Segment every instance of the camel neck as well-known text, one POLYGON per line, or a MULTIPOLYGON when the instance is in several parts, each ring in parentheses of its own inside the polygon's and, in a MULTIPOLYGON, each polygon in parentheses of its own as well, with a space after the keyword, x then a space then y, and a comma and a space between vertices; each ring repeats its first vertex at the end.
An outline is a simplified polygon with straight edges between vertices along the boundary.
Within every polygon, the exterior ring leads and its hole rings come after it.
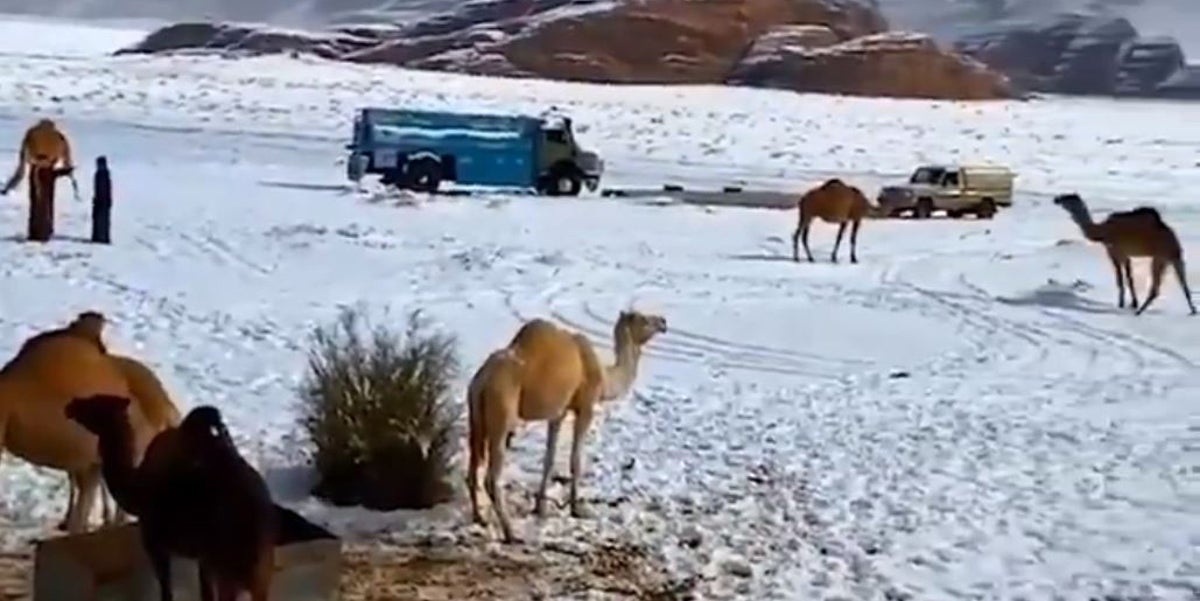
POLYGON ((99 437, 99 450, 101 458, 103 475, 110 492, 120 507, 129 513, 136 516, 140 515, 141 509, 136 487, 137 483, 136 470, 133 464, 134 452, 134 432, 126 417, 115 425, 113 431, 99 437))
POLYGON ((640 359, 640 349, 626 330, 619 330, 614 333, 614 349, 615 363, 606 370, 606 379, 604 389, 603 400, 611 400, 621 398, 628 392, 636 378, 638 366, 640 359))
POLYGON ((1103 233, 1093 220, 1089 210, 1085 205, 1078 205, 1067 208, 1072 219, 1078 226, 1087 239, 1095 241, 1103 241, 1103 233))

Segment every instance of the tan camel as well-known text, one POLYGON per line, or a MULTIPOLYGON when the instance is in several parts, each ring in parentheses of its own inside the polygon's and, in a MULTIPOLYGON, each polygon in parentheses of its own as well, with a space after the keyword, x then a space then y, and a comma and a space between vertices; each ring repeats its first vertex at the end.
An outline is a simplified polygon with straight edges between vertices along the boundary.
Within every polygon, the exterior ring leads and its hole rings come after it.
POLYGON ((1143 206, 1127 211, 1112 212, 1100 223, 1094 222, 1084 200, 1076 193, 1058 195, 1053 202, 1067 211, 1087 239, 1103 244, 1113 266, 1119 294, 1118 307, 1125 308, 1125 287, 1129 288, 1132 307, 1139 316, 1158 297, 1164 273, 1168 265, 1172 266, 1186 298, 1191 314, 1197 313, 1186 278, 1183 250, 1174 230, 1164 222, 1157 209, 1143 206), (1149 257, 1151 261, 1151 288, 1145 301, 1139 309, 1131 262, 1132 257, 1149 257))
POLYGON ((799 261, 798 244, 802 239, 807 258, 810 262, 814 261, 808 245, 808 236, 812 220, 819 218, 825 222, 838 224, 839 228, 830 260, 836 264, 838 252, 847 224, 851 224, 850 242, 851 248, 850 253, 851 263, 857 263, 856 250, 857 236, 862 220, 871 213, 871 205, 860 189, 845 183, 837 178, 832 178, 803 194, 798 202, 799 217, 797 226, 792 236, 794 261, 799 261))
POLYGON ((28 167, 38 167, 54 169, 61 164, 61 168, 68 171, 74 168, 69 140, 61 131, 53 120, 44 117, 38 121, 25 132, 18 153, 17 167, 0 194, 6 194, 18 185, 23 178, 28 167))
POLYGON ((586 516, 578 495, 582 469, 582 447, 599 401, 621 397, 628 391, 636 375, 640 349, 656 335, 668 331, 664 317, 623 310, 614 327, 615 365, 606 367, 601 364, 591 343, 582 334, 569 332, 544 319, 533 319, 522 326, 507 347, 491 353, 470 381, 467 395, 470 446, 467 478, 473 519, 476 523, 485 524, 478 500, 478 472, 486 461, 487 469, 484 484, 507 543, 514 538, 502 492, 502 471, 506 452, 516 427, 522 422, 548 421, 546 452, 535 507, 536 516, 546 516, 546 494, 562 422, 568 413, 574 414, 574 429, 570 459, 571 472, 569 502, 572 517, 586 516))
MULTIPOLYGON (((136 372, 136 368, 120 367, 123 363, 104 353, 94 340, 81 334, 91 318, 80 317, 68 327, 35 336, 25 342, 17 355, 0 369, 0 452, 7 448, 17 456, 37 465, 61 469, 69 473, 71 488, 65 524, 70 533, 82 532, 86 527, 100 482, 100 467, 95 438, 79 426, 68 420, 62 412, 65 405, 82 391, 89 394, 106 391, 128 395, 131 390, 139 390, 138 402, 149 405, 166 399, 165 391, 159 396, 141 390, 150 388, 136 372)), ((151 426, 139 407, 130 415, 144 444, 161 428, 151 426)), ((172 407, 152 412, 158 420, 169 421, 172 414, 178 424, 178 412, 172 407)))
MULTIPOLYGON (((166 391, 161 381, 149 367, 134 358, 110 353, 109 356, 126 379, 133 401, 137 404, 151 429, 157 433, 169 427, 177 427, 181 421, 181 415, 166 391)), ((104 352, 108 352, 103 340, 103 330, 107 320, 102 313, 95 311, 82 312, 65 328, 44 333, 38 336, 62 332, 79 336, 96 344, 104 352)), ((102 524, 123 523, 126 517, 126 512, 117 506, 115 516, 111 511, 106 483, 101 492, 102 510, 102 524)), ((69 482, 70 499, 67 510, 68 517, 77 499, 79 483, 72 476, 69 482)), ((64 517, 59 529, 66 529, 67 518, 64 517)))

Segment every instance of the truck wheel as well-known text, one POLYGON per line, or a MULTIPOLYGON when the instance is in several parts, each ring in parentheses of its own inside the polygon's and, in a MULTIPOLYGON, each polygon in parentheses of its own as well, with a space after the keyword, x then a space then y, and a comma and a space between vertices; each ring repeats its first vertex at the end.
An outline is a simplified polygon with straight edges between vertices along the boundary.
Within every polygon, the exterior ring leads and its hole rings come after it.
POLYGON ((553 196, 578 196, 582 189, 583 184, 581 176, 576 169, 569 167, 561 167, 553 170, 547 179, 545 189, 548 195, 553 196))
POLYGON ((438 161, 428 158, 422 158, 406 164, 404 178, 405 186, 415 191, 431 193, 436 193, 440 184, 442 173, 441 165, 438 161))
POLYGON ((918 219, 927 219, 931 217, 933 212, 933 203, 931 198, 920 198, 917 203, 914 212, 914 217, 918 219))
POLYGON ((993 199, 989 198, 984 198, 976 210, 976 215, 982 219, 992 219, 996 213, 996 205, 993 199))

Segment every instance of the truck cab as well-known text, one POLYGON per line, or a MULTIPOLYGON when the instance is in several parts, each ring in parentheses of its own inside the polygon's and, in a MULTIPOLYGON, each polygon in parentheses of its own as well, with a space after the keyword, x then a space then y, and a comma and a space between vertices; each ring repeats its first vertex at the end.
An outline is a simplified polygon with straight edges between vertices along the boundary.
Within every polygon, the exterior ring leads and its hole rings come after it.
POLYGON ((584 186, 595 191, 603 174, 604 163, 596 153, 585 149, 577 142, 570 117, 551 115, 539 116, 470 114, 429 111, 366 108, 359 111, 354 120, 346 176, 356 183, 367 174, 380 174, 382 183, 420 191, 435 192, 443 180, 465 185, 529 188, 547 196, 578 195, 584 186))
POLYGON ((540 193, 551 195, 579 195, 581 182, 590 191, 595 191, 599 184, 599 180, 603 170, 603 163, 595 152, 585 150, 576 140, 572 125, 572 120, 568 117, 543 117, 541 129, 542 140, 539 156, 539 180, 536 187, 540 193))
POLYGON ((909 212, 918 219, 928 218, 936 211, 945 211, 949 217, 958 218, 970 212, 983 219, 991 219, 1000 207, 1009 207, 1012 203, 1014 173, 1006 167, 977 165, 924 165, 914 170, 906 183, 882 187, 876 202, 887 215, 895 217, 909 212))

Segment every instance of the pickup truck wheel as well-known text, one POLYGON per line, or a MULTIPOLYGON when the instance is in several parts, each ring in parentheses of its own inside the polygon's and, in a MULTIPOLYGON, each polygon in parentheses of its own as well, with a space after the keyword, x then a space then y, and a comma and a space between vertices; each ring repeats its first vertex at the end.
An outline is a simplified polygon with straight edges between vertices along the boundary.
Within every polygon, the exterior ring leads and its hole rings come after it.
POLYGON ((976 209, 976 215, 982 219, 990 219, 994 217, 996 213, 996 205, 993 199, 984 198, 976 209))
POLYGON ((547 179, 545 189, 549 196, 578 196, 581 192, 583 184, 581 176, 575 169, 569 168, 560 168, 552 171, 547 179))
POLYGON ((927 219, 931 217, 933 212, 933 203, 931 198, 920 198, 917 203, 914 212, 914 217, 918 219, 927 219))
POLYGON ((440 184, 442 174, 441 163, 429 158, 423 158, 406 164, 404 178, 406 187, 419 192, 436 193, 440 184))

